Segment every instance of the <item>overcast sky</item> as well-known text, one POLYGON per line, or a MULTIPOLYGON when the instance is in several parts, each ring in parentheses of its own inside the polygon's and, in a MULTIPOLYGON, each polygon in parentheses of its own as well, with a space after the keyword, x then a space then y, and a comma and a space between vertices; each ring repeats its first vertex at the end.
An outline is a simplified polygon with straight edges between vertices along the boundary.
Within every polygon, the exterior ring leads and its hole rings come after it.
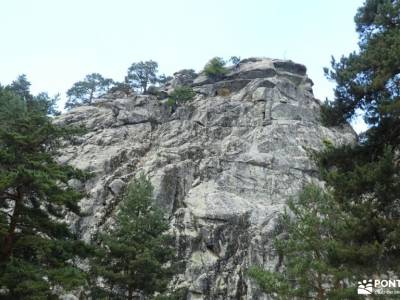
POLYGON ((153 59, 158 62, 161 73, 171 74, 179 69, 192 68, 199 71, 212 56, 220 56, 227 58, 233 55, 243 58, 254 56, 289 59, 306 65, 309 77, 314 81, 314 94, 318 99, 332 98, 333 85, 324 78, 322 68, 329 65, 331 55, 339 57, 357 49, 357 36, 355 32, 354 16, 358 7, 362 5, 362 0, 169 0, 2 0, 0 22, 1 37, 0 58, 0 83, 8 84, 19 74, 25 73, 31 82, 33 92, 47 91, 51 94, 61 93, 65 101, 65 91, 88 73, 98 72, 115 80, 122 80, 131 62, 153 59))

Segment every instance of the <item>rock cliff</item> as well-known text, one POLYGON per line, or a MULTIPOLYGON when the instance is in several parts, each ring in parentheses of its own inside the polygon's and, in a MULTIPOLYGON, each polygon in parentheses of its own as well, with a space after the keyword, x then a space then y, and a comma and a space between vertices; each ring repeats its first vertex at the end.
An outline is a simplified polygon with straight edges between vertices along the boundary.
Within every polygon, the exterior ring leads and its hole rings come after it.
MULTIPOLYGON (((60 116, 55 122, 66 124, 83 124, 89 129, 88 133, 64 145, 61 161, 92 172, 96 175, 83 185, 77 181, 70 184, 86 189, 87 195, 81 202, 82 211, 87 215, 80 219, 70 218, 83 239, 88 240, 111 218, 120 198, 120 193, 131 177, 143 172, 149 176, 155 188, 154 201, 164 208, 169 218, 182 268, 172 285, 189 289, 188 299, 265 299, 246 275, 246 269, 253 264, 261 264, 270 269, 276 267, 277 259, 271 245, 277 214, 282 211, 288 198, 298 192, 306 183, 316 180, 317 172, 308 155, 308 149, 321 149, 323 140, 329 140, 335 143, 351 143, 356 137, 351 127, 325 128, 319 123, 319 101, 313 97, 312 82, 307 76, 305 66, 290 61, 261 58, 250 58, 241 61, 239 67, 232 68, 223 80, 215 82, 201 74, 190 83, 197 94, 192 102, 180 106, 174 111, 162 101, 151 95, 137 95, 121 97, 115 94, 99 100, 92 106, 82 106, 60 116)), ((172 89, 178 80, 173 81, 167 88, 172 89)))

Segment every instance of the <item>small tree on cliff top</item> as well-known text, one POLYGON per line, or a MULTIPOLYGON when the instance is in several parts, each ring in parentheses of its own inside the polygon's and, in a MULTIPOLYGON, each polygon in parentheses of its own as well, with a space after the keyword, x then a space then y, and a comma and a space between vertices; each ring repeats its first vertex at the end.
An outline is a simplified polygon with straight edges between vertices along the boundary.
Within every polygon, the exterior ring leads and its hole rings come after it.
POLYGON ((205 74, 210 78, 215 79, 213 80, 218 80, 223 78, 227 72, 227 70, 225 67, 226 63, 224 59, 220 57, 214 57, 205 65, 204 70, 205 74))
POLYGON ((130 84, 132 88, 141 88, 142 93, 146 94, 149 84, 154 84, 158 82, 158 76, 157 78, 158 68, 158 63, 154 61, 150 60, 145 62, 141 61, 137 63, 133 63, 129 68, 127 74, 125 78, 126 83, 130 84))
POLYGON ((100 74, 98 73, 93 73, 88 75, 81 81, 77 82, 67 91, 67 95, 68 99, 65 105, 65 108, 68 109, 76 107, 82 105, 88 105, 92 104, 93 99, 107 93, 114 83, 113 79, 105 78, 100 74))

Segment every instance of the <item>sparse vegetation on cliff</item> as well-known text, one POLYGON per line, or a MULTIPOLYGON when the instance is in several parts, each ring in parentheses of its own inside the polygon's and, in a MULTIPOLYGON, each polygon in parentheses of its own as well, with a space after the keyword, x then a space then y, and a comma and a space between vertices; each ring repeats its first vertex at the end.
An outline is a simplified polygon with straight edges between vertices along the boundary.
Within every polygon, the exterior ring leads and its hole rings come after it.
POLYGON ((221 79, 226 75, 227 71, 226 66, 225 68, 226 63, 224 59, 220 57, 214 57, 205 65, 204 69, 204 73, 210 78, 217 80, 221 79))
POLYGON ((113 80, 109 78, 104 78, 101 74, 97 73, 93 73, 87 75, 84 80, 76 82, 67 92, 68 99, 65 105, 65 109, 70 109, 79 106, 84 105, 88 105, 92 104, 93 99, 98 97, 108 92, 114 84, 113 80))
POLYGON ((157 83, 158 79, 157 72, 158 74, 158 63, 152 60, 147 61, 141 61, 137 63, 133 63, 128 69, 127 75, 125 78, 125 82, 129 84, 133 89, 139 89, 143 94, 147 94, 147 87, 151 84, 157 83))

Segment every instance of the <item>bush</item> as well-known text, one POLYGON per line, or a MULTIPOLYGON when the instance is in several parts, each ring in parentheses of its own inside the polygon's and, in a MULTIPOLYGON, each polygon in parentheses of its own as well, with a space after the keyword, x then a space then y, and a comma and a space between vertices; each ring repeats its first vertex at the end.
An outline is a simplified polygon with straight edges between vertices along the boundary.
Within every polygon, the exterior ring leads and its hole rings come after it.
POLYGON ((212 79, 217 80, 223 78, 227 72, 227 70, 225 67, 226 63, 223 58, 219 57, 214 57, 208 62, 204 68, 204 72, 206 76, 212 79))
POLYGON ((109 90, 111 92, 109 93, 121 92, 126 94, 130 94, 134 92, 130 85, 124 82, 116 82, 113 87, 109 90))
POLYGON ((177 104, 176 103, 175 99, 171 98, 168 98, 168 100, 166 102, 167 105, 171 107, 173 107, 177 104))
POLYGON ((183 103, 189 101, 191 101, 196 94, 191 87, 185 86, 180 86, 182 87, 177 87, 170 95, 170 99, 172 99, 177 103, 183 103))

